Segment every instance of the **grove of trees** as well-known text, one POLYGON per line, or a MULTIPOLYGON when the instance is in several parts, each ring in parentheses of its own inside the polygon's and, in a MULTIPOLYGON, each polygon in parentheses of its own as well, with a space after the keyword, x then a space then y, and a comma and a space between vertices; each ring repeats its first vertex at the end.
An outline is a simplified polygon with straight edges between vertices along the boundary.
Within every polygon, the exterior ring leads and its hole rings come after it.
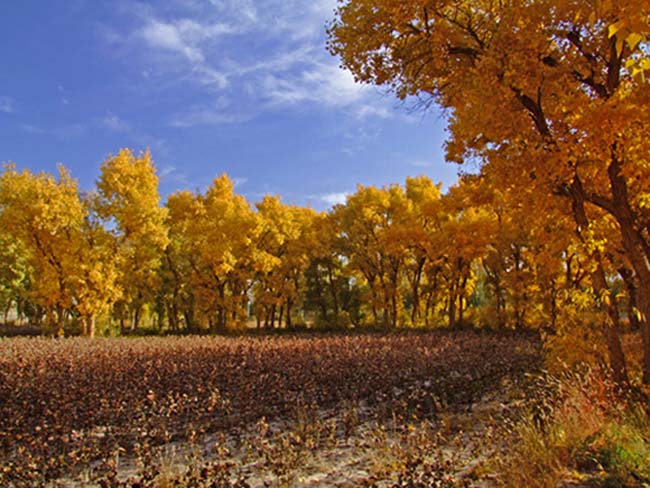
POLYGON ((329 29, 330 49, 361 82, 387 86, 400 97, 417 96, 426 104, 434 102, 448 111, 450 137, 446 146, 449 161, 478 163, 481 172, 464 176, 446 194, 426 176, 408 178, 405 184, 380 188, 359 186, 346 202, 325 213, 285 204, 275 195, 253 204, 234 192, 233 182, 224 174, 204 192, 177 191, 161 206, 155 167, 148 152, 137 155, 126 148, 103 163, 95 191, 82 192, 63 166, 57 176, 20 171, 8 163, 0 176, 0 299, 6 318, 13 313, 58 335, 69 329, 92 337, 97 331, 130 333, 144 327, 175 333, 223 332, 253 324, 259 328, 310 326, 332 328, 465 326, 539 330, 558 351, 580 342, 595 355, 604 350, 616 382, 627 383, 629 369, 620 338, 625 327, 639 332, 643 340, 642 380, 650 385, 650 177, 650 92, 644 75, 650 68, 650 7, 634 0, 590 0, 575 2, 502 0, 350 0, 342 2, 329 29))
POLYGON ((470 159, 482 164, 482 177, 490 180, 495 191, 517 188, 521 206, 528 214, 545 212, 549 205, 565 206, 561 212, 572 221, 578 241, 584 246, 589 285, 606 315, 606 337, 612 369, 617 380, 625 382, 626 366, 619 338, 618 293, 611 280, 615 271, 623 277, 629 291, 634 289, 630 316, 640 325, 644 346, 644 383, 650 383, 650 233, 648 215, 650 96, 645 74, 650 68, 650 4, 639 0, 530 1, 512 0, 416 0, 405 2, 394 0, 350 0, 342 2, 330 27, 330 49, 360 81, 390 87, 401 99, 413 94, 447 109, 450 121, 447 159, 460 162, 470 159))
MULTIPOLYGON (((635 272, 619 255, 615 260, 575 230, 570 207, 564 199, 542 199, 537 189, 499 188, 490 174, 465 176, 445 194, 427 176, 411 177, 404 184, 378 188, 361 186, 343 203, 326 212, 284 204, 277 196, 268 196, 253 205, 234 191, 234 183, 225 175, 219 176, 204 193, 181 191, 170 195, 163 206, 160 201, 156 171, 149 152, 137 155, 126 148, 103 162, 95 191, 83 192, 62 166, 58 176, 19 170, 8 164, 0 176, 0 218, 3 229, 0 297, 6 318, 15 315, 53 334, 135 333, 147 330, 159 333, 219 333, 246 328, 377 328, 460 327, 468 325, 498 329, 535 329, 561 343, 586 333, 584 341, 606 345, 607 330, 640 327, 638 310, 639 288, 635 272), (598 251, 610 301, 596 288, 594 256, 598 251)), ((609 235, 614 231, 608 226, 592 231, 609 235)))

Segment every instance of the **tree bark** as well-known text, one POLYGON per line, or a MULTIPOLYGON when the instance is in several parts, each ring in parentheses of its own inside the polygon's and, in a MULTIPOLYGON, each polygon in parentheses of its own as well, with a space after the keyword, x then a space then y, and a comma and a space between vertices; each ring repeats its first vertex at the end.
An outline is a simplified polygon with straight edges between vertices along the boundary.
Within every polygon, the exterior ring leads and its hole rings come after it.
POLYGON ((286 328, 291 330, 292 326, 291 312, 292 308, 292 301, 289 299, 287 299, 286 304, 286 328))
POLYGON ((339 303, 338 294, 336 288, 335 280, 333 274, 333 267, 331 263, 328 263, 327 265, 329 285, 330 291, 332 298, 334 318, 338 323, 339 313, 340 315, 339 308, 339 303))
POLYGON ((638 290, 634 278, 634 272, 627 267, 623 266, 619 268, 619 273, 624 282, 626 287, 628 300, 627 301, 627 313, 631 331, 636 331, 640 330, 640 323, 637 315, 638 309, 637 296, 638 290))
MULTIPOLYGON (((618 385, 625 386, 629 383, 624 355, 621 344, 620 338, 618 309, 614 297, 610 295, 610 290, 607 284, 601 253, 597 249, 594 253, 597 265, 596 269, 591 273, 593 288, 603 306, 603 298, 608 297, 604 304, 609 319, 605 325, 606 339, 613 378, 618 385)), ((576 231, 580 239, 584 239, 583 232, 590 225, 585 209, 585 194, 580 178, 576 175, 572 184, 571 191, 574 217, 577 225, 576 231)))
POLYGON ((635 217, 629 203, 627 183, 621 172, 620 163, 616 154, 617 147, 613 146, 612 151, 612 156, 608 172, 612 191, 614 215, 621 230, 623 246, 637 275, 639 284, 638 307, 640 314, 640 325, 643 344, 643 383, 650 386, 650 258, 648 254, 648 244, 643 240, 635 226, 635 217))

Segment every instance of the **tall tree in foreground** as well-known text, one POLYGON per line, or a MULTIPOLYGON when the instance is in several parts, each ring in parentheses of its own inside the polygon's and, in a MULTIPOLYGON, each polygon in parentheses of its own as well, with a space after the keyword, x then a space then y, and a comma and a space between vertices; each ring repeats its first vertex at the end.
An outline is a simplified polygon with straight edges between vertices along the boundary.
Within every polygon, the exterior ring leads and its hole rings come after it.
MULTIPOLYGON (((479 158, 493 166, 493 171, 503 177, 495 179, 522 188, 538 184, 546 197, 562 196, 570 201, 577 232, 589 247, 597 244, 591 240, 589 207, 597 207, 613 218, 620 236, 617 243, 606 242, 605 255, 620 244, 631 267, 635 273, 644 350, 643 381, 650 385, 650 177, 650 112, 639 108, 650 106, 650 93, 643 74, 650 66, 650 4, 637 0, 589 0, 578 2, 551 0, 518 1, 466 0, 347 0, 339 7, 336 19, 330 27, 330 51, 339 56, 359 81, 388 86, 403 98, 414 94, 432 100, 450 110, 450 139, 447 145, 448 158, 459 162, 468 157, 479 158)), ((625 379, 625 369, 616 322, 608 318, 606 334, 613 374, 622 383, 625 379)), ((597 265, 593 273, 594 288, 605 309, 611 301, 602 259, 594 255, 597 265)))

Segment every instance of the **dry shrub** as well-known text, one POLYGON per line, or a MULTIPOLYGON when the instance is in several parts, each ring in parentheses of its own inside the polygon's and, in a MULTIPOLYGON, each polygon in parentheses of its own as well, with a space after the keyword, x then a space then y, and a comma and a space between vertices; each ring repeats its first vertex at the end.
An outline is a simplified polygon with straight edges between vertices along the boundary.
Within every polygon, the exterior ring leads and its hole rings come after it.
POLYGON ((504 486, 553 487, 576 481, 592 483, 587 486, 600 486, 643 487, 650 483, 650 424, 647 400, 621 398, 612 385, 594 370, 586 368, 579 372, 565 373, 559 376, 544 376, 538 380, 529 410, 510 433, 516 440, 500 462, 504 486))

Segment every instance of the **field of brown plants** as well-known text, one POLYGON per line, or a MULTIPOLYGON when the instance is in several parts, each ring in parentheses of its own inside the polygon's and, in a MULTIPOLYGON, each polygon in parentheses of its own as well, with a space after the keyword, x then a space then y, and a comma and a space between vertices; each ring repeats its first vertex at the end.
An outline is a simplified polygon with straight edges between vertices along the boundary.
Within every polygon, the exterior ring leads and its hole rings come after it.
POLYGON ((469 331, 452 333, 412 333, 380 335, 289 336, 227 338, 204 337, 119 339, 0 339, 0 486, 30 486, 73 477, 120 453, 127 457, 145 446, 158 446, 211 434, 236 431, 264 419, 271 421, 295 417, 296 412, 333 409, 362 400, 374 416, 406 415, 434 418, 438 405, 467 405, 498 385, 504 377, 523 373, 537 363, 537 343, 528 336, 485 334, 469 331))

